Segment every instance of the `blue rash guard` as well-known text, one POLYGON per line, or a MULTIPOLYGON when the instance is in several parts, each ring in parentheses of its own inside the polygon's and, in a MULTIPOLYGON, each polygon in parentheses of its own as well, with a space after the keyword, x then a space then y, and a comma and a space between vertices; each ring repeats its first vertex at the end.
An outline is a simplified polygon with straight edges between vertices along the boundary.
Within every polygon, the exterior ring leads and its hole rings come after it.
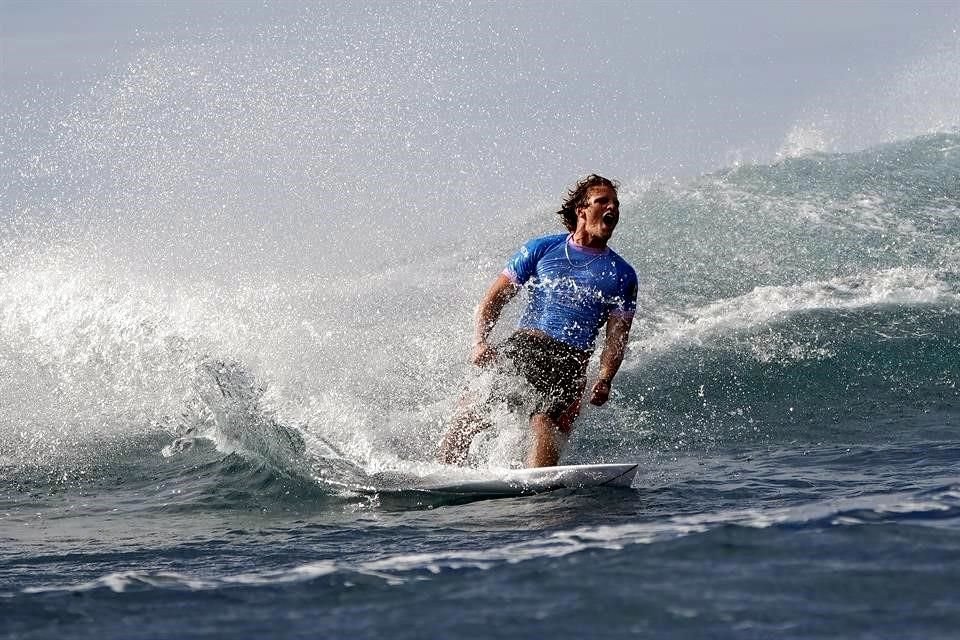
POLYGON ((508 263, 503 273, 517 285, 529 284, 529 298, 528 305, 517 328, 538 330, 559 341, 584 351, 591 351, 600 328, 611 315, 626 318, 632 318, 636 308, 637 278, 635 270, 620 256, 609 248, 598 250, 574 244, 571 233, 533 239, 524 244, 508 263))

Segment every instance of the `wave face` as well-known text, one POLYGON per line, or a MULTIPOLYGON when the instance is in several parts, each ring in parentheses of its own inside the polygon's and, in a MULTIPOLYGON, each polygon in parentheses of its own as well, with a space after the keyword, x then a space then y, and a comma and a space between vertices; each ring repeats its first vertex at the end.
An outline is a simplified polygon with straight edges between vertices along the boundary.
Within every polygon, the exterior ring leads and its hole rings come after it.
POLYGON ((711 439, 723 433, 726 446, 752 434, 770 441, 870 438, 864 428, 881 437, 890 412, 920 414, 943 412, 944 420, 956 407, 960 243, 960 216, 957 175, 960 158, 956 134, 928 136, 848 154, 817 154, 717 173, 677 188, 653 185, 636 196, 637 221, 620 241, 639 249, 634 261, 651 284, 646 310, 632 337, 633 354, 625 376, 635 387, 622 395, 662 436, 664 424, 711 439))
MULTIPOLYGON (((482 633, 480 620, 457 616, 468 597, 482 611, 499 612, 493 626, 534 630, 511 606, 536 608, 530 590, 570 590, 587 607, 616 602, 610 619, 614 629, 643 628, 666 635, 692 629, 725 635, 730 619, 799 638, 860 629, 856 612, 865 604, 849 593, 828 607, 817 596, 837 588, 837 571, 798 562, 783 550, 799 546, 839 569, 843 581, 868 572, 879 581, 867 601, 878 607, 908 606, 883 584, 906 579, 918 587, 913 602, 944 596, 960 575, 932 561, 957 550, 957 425, 960 419, 960 134, 941 133, 845 154, 816 154, 726 170, 686 182, 626 184, 616 246, 642 275, 641 311, 609 406, 584 413, 564 461, 576 463, 643 460, 634 491, 554 495, 456 506, 418 493, 397 493, 403 478, 437 470, 431 457, 470 372, 462 363, 471 307, 510 246, 545 228, 541 215, 484 244, 387 264, 363 264, 334 276, 327 274, 288 279, 271 272, 236 273, 236 279, 147 271, 116 256, 76 255, 78 243, 37 250, 32 240, 9 266, 0 285, 0 498, 4 542, 19 550, 0 566, 4 597, 20 603, 12 633, 62 624, 84 635, 124 635, 118 626, 85 623, 91 613, 108 620, 144 599, 160 611, 187 605, 202 618, 216 604, 218 629, 238 629, 236 620, 296 612, 339 633, 384 628, 386 617, 358 623, 349 611, 372 606, 405 607, 418 598, 431 598, 436 622, 410 628, 482 633), (772 574, 793 576, 776 589, 793 604, 770 608, 735 603, 763 602, 772 574), (332 609, 308 604, 318 593, 341 603, 332 609), (82 614, 64 603, 83 593, 89 608, 82 614), (623 584, 635 588, 638 605, 622 601, 623 584), (40 562, 47 568, 27 576, 22 568, 40 562), (704 585, 725 584, 726 598, 704 585)), ((492 467, 514 464, 523 456, 524 417, 496 413, 496 428, 478 439, 473 463, 492 467)), ((589 631, 588 609, 543 609, 555 630, 589 631)), ((143 613, 147 630, 201 636, 207 633, 143 613)), ((930 613, 897 618, 936 637, 946 618, 930 613)))
MULTIPOLYGON (((625 459, 651 447, 694 451, 705 446, 735 447, 746 441, 846 439, 865 437, 866 422, 879 432, 888 412, 949 413, 956 402, 960 252, 960 137, 940 133, 850 154, 818 154, 718 172, 681 184, 625 185, 624 219, 615 244, 641 273, 641 307, 612 407, 586 414, 571 460, 625 459)), ((468 373, 462 363, 472 305, 498 264, 523 238, 545 229, 544 220, 531 216, 495 249, 451 245, 451 251, 389 265, 363 264, 344 272, 287 279, 271 273, 236 273, 232 282, 159 271, 146 273, 114 256, 76 254, 78 245, 17 254, 0 287, 5 406, 17 408, 0 417, 6 458, 16 464, 70 455, 90 438, 137 437, 154 432, 211 437, 226 453, 239 448, 270 457, 275 447, 261 432, 288 428, 322 452, 329 441, 372 468, 402 460, 427 461, 468 373)))
MULTIPOLYGON (((684 180, 627 179, 621 189, 622 217, 613 245, 641 275, 640 303, 628 354, 607 407, 584 411, 563 462, 643 461, 633 490, 570 491, 534 497, 457 504, 404 489, 403 479, 436 472, 435 449, 465 385, 487 383, 465 364, 473 308, 489 282, 523 239, 559 230, 543 177, 509 194, 471 176, 510 181, 565 145, 552 119, 573 117, 562 109, 525 130, 492 92, 504 68, 533 93, 554 85, 525 84, 518 43, 496 48, 498 19, 474 24, 468 9, 416 5, 409 38, 369 11, 362 35, 324 8, 309 10, 319 26, 265 28, 241 39, 230 29, 149 50, 59 113, 50 135, 16 132, 20 153, 0 158, 7 181, 0 194, 0 601, 10 605, 0 628, 6 637, 203 637, 261 633, 297 637, 324 627, 333 636, 394 637, 594 635, 601 622, 610 633, 686 637, 950 637, 957 625, 958 471, 960 404, 960 134, 947 116, 904 139, 836 153, 819 132, 795 128, 775 162, 736 165, 684 180), (514 135, 506 149, 482 145, 491 130, 514 135), (417 46, 436 31, 444 37, 434 49, 417 46)), ((523 459, 525 416, 503 409, 472 449, 471 462, 492 474, 523 459)), ((497 334, 504 338, 518 311, 515 303, 497 334)), ((386 16, 411 21, 410 13, 388 7, 386 16)), ((957 67, 940 59, 937 78, 957 67)))

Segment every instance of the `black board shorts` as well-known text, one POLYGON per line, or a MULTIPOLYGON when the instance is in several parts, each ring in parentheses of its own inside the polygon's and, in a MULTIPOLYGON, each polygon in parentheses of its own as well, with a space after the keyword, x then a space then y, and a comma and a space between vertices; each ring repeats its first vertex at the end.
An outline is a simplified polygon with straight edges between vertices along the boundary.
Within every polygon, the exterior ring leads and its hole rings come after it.
POLYGON ((547 336, 518 330, 508 338, 498 350, 500 367, 525 379, 537 394, 533 413, 544 413, 556 420, 581 398, 584 387, 587 367, 591 353, 583 351, 547 336))

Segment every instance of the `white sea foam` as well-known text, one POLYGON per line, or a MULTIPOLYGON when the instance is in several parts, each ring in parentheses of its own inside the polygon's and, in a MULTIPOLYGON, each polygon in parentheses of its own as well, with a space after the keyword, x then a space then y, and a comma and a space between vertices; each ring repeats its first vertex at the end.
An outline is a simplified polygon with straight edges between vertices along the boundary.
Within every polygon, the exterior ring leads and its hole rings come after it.
MULTIPOLYGON (((930 270, 917 268, 896 268, 856 277, 844 277, 803 283, 795 286, 771 286, 757 287, 744 295, 682 310, 662 312, 646 326, 642 324, 630 344, 631 350, 660 351, 684 344, 696 344, 722 334, 743 330, 749 330, 805 312, 827 310, 850 310, 881 306, 912 305, 955 305, 960 303, 960 293, 930 270)), ((828 353, 807 352, 812 357, 828 353)))
POLYGON ((24 593, 41 593, 61 591, 85 592, 105 588, 116 593, 122 593, 133 587, 168 588, 178 588, 194 590, 203 590, 215 588, 221 583, 214 579, 202 579, 176 572, 158 572, 154 573, 130 570, 111 573, 96 579, 69 586, 59 586, 55 585, 31 587, 24 589, 24 593))

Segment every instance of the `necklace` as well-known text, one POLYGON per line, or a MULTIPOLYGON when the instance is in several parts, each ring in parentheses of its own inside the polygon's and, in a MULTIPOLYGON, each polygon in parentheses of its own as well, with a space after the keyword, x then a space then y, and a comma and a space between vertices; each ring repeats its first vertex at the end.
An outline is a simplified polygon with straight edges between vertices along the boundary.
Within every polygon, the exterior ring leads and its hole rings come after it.
POLYGON ((569 245, 572 241, 573 234, 571 233, 564 244, 565 254, 567 260, 570 266, 575 269, 582 269, 587 267, 594 262, 606 255, 606 251, 583 263, 575 264, 570 257, 569 249, 569 245))

